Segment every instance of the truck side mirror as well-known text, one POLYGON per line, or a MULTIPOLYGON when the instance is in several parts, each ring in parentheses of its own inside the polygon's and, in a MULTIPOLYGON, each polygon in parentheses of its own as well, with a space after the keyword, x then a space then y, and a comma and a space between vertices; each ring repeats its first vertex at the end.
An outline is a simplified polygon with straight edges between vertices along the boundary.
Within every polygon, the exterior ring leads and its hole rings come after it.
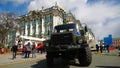
POLYGON ((84 36, 85 33, 84 30, 80 30, 81 35, 84 36))
POLYGON ((86 27, 84 28, 86 33, 88 30, 87 26, 84 26, 86 27))

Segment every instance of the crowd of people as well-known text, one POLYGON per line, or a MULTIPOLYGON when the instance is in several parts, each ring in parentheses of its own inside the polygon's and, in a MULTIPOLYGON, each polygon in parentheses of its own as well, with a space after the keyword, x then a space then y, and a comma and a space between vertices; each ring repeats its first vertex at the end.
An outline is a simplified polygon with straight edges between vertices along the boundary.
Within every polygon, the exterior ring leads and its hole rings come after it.
MULTIPOLYGON (((34 41, 32 44, 29 42, 25 45, 23 42, 21 51, 22 53, 21 54, 23 58, 29 58, 30 56, 30 52, 32 54, 32 58, 36 58, 36 52, 41 53, 41 55, 44 51, 45 53, 44 45, 41 41, 38 45, 37 43, 37 47, 34 41)), ((18 47, 19 43, 18 45, 16 44, 14 45, 13 45, 11 49, 13 57, 12 58, 12 59, 16 59, 17 51, 18 51, 18 47)))
POLYGON ((96 51, 99 52, 103 53, 103 51, 104 51, 108 53, 110 52, 109 47, 109 45, 100 45, 96 44, 96 51))

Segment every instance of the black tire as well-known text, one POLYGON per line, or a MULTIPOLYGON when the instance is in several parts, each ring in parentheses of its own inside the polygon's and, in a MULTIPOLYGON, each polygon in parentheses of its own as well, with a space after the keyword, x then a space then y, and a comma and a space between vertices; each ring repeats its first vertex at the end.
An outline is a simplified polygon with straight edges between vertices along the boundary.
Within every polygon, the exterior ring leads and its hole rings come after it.
POLYGON ((86 47, 80 48, 79 52, 78 53, 78 59, 81 67, 82 66, 89 66, 91 64, 92 60, 92 54, 90 49, 87 45, 86 47))
POLYGON ((52 67, 54 63, 53 56, 52 58, 52 53, 47 52, 46 58, 46 62, 48 67, 52 67))

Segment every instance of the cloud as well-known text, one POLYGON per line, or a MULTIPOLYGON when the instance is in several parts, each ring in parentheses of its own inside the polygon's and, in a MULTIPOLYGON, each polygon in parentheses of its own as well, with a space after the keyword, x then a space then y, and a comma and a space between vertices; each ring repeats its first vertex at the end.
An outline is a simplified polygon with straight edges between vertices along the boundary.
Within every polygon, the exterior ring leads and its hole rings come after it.
POLYGON ((89 25, 87 26, 90 27, 94 33, 97 39, 98 39, 98 36, 100 40, 101 39, 106 36, 108 36, 108 34, 112 34, 114 38, 115 37, 120 37, 120 32, 118 30, 120 29, 119 24, 120 26, 120 9, 119 11, 120 7, 119 8, 120 4, 119 2, 119 4, 115 4, 115 0, 107 1, 107 2, 104 0, 99 1, 91 4, 88 3, 88 0, 68 0, 70 1, 66 0, 32 0, 29 5, 28 7, 28 11, 35 10, 41 10, 41 7, 44 6, 46 8, 50 7, 56 4, 54 3, 56 2, 59 4, 57 5, 63 8, 67 11, 71 10, 71 11, 75 16, 75 17, 81 21, 81 23, 85 23, 89 25))
MULTIPOLYGON (((105 33, 100 35, 107 36, 108 34, 112 34, 114 38, 115 37, 120 37, 120 31, 119 33, 120 26, 119 28, 120 23, 120 19, 119 21, 120 17, 112 19, 110 19, 107 24, 101 27, 103 29, 100 29, 104 31, 103 33, 105 33)), ((101 31, 101 32, 102 32, 103 31, 101 31)))
POLYGON ((56 1, 57 3, 60 7, 66 8, 64 9, 69 10, 75 8, 77 6, 79 6, 87 2, 87 0, 79 0, 81 1, 75 0, 68 0, 70 1, 64 0, 33 0, 29 3, 31 4, 28 6, 28 11, 32 10, 36 10, 41 9, 42 5, 43 6, 46 8, 50 7, 51 6, 55 5, 56 1), (74 7, 73 5, 74 3, 74 7), (79 2, 80 2, 80 3, 79 4, 79 2), (76 5, 76 3, 77 3, 77 4, 76 5))
POLYGON ((18 5, 24 4, 25 3, 29 1, 30 0, 0 0, 1 3, 3 4, 7 4, 8 2, 12 2, 13 4, 17 6, 18 5))

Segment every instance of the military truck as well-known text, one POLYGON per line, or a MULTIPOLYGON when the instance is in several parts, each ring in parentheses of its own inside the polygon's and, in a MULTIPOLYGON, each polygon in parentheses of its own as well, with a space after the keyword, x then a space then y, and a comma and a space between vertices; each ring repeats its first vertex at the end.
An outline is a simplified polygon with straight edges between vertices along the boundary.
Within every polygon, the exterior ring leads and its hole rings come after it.
POLYGON ((87 40, 85 36, 87 31, 87 29, 86 25, 84 29, 83 26, 81 30, 81 28, 78 24, 74 23, 70 24, 66 24, 55 26, 54 31, 50 36, 49 45, 47 49, 46 62, 48 67, 49 66, 53 66, 54 64, 54 58, 58 58, 59 57, 65 60, 67 65, 68 64, 69 64, 71 60, 75 60, 78 59, 80 67, 81 66, 88 66, 90 65, 92 60, 92 56, 91 51, 87 42, 87 40))

